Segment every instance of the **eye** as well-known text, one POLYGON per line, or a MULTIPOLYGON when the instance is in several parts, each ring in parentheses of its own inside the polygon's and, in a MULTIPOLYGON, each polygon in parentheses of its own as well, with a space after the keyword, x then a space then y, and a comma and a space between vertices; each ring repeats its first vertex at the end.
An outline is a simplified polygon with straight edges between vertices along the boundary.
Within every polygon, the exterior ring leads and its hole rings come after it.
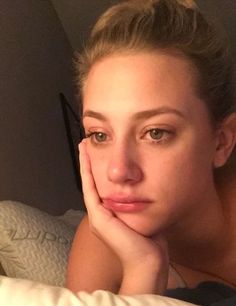
POLYGON ((143 138, 153 142, 155 143, 162 142, 169 140, 169 139, 173 134, 173 132, 167 130, 156 128, 152 128, 154 129, 150 129, 145 132, 143 138))
POLYGON ((101 132, 90 132, 92 133, 88 133, 86 136, 86 138, 90 138, 94 141, 98 143, 105 142, 107 139, 107 135, 105 133, 101 132))
POLYGON ((157 129, 153 129, 149 131, 149 133, 152 139, 156 140, 160 140, 163 136, 165 132, 164 130, 157 129))

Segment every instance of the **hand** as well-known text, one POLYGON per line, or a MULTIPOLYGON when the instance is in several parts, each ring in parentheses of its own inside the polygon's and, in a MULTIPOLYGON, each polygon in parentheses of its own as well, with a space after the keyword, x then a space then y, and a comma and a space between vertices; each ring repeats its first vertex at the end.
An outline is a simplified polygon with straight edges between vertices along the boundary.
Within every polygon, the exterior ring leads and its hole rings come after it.
POLYGON ((79 144, 80 158, 80 163, 83 191, 85 203, 87 208, 91 231, 97 235, 101 239, 117 254, 122 264, 124 273, 120 293, 136 294, 149 293, 162 294, 166 289, 168 277, 168 256, 166 240, 160 235, 157 240, 155 236, 155 242, 150 238, 145 237, 130 228, 115 216, 112 212, 103 207, 96 188, 92 173, 89 157, 86 151, 86 139, 79 144))

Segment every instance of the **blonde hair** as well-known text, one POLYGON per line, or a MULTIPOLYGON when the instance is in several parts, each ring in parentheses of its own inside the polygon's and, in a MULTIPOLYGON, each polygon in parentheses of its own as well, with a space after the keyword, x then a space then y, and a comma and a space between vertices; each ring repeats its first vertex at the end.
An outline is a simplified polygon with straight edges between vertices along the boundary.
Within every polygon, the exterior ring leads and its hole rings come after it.
POLYGON ((193 64, 197 73, 198 95, 203 98, 208 107, 209 113, 214 123, 220 122, 224 118, 230 113, 234 111, 233 66, 231 57, 229 51, 227 38, 219 32, 219 29, 206 19, 200 11, 193 0, 131 0, 124 1, 109 8, 98 20, 93 29, 83 52, 77 55, 75 62, 78 73, 78 81, 81 92, 84 83, 91 68, 96 62, 105 57, 113 54, 125 52, 138 52, 148 50, 162 50, 167 53, 171 50, 176 50, 193 64))
POLYGON ((193 8, 191 9, 197 8, 197 6, 195 2, 196 1, 190 0, 177 0, 177 2, 181 5, 185 6, 187 8, 193 8))

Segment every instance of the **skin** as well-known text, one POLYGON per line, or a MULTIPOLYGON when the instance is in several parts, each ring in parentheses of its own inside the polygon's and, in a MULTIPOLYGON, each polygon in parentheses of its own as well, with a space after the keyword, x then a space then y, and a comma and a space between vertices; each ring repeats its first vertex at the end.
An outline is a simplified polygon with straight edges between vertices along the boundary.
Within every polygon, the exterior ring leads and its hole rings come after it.
MULTIPOLYGON (((151 292, 163 293, 167 285, 165 281, 169 266, 165 264, 169 255, 171 262, 190 288, 205 280, 218 280, 231 284, 236 282, 235 276, 230 272, 235 265, 232 255, 236 250, 233 240, 234 234, 231 203, 223 204, 215 186, 213 170, 225 164, 235 144, 235 114, 227 117, 217 130, 212 127, 206 105, 197 95, 195 71, 191 64, 184 58, 172 53, 166 54, 159 52, 144 52, 133 54, 119 54, 107 57, 94 64, 88 75, 83 91, 83 124, 88 138, 82 150, 82 162, 86 171, 82 172, 82 180, 93 182, 83 190, 89 218, 84 220, 78 230, 72 248, 68 267, 67 286, 74 291, 104 289, 113 291, 146 293, 151 292), (132 268, 132 258, 145 258, 147 252, 156 263, 156 278, 150 280, 148 288, 131 288, 132 280, 142 275, 132 268), (126 212, 113 210, 107 203, 107 198, 122 196, 134 196, 148 202, 141 211, 126 212), (126 254, 120 246, 125 238, 135 243, 129 244, 126 254), (166 253, 166 247, 160 246, 160 239, 168 242, 168 257, 166 253), (109 224, 116 225, 110 230, 109 224)), ((169 274, 168 287, 178 287, 178 280, 169 274)), ((141 260, 142 271, 152 271, 152 259, 150 265, 141 260)))
POLYGON ((92 232, 99 237, 112 248, 119 258, 123 269, 123 275, 119 291, 120 294, 130 294, 151 293, 163 293, 166 287, 168 272, 168 257, 166 240, 161 235, 153 241, 137 233, 127 226, 115 216, 113 212, 103 207, 103 205, 98 195, 91 169, 91 165, 86 148, 86 142, 80 143, 80 157, 81 173, 83 180, 83 191, 85 195, 85 200, 88 212, 92 232), (142 275, 142 278, 137 279, 137 275, 142 275))

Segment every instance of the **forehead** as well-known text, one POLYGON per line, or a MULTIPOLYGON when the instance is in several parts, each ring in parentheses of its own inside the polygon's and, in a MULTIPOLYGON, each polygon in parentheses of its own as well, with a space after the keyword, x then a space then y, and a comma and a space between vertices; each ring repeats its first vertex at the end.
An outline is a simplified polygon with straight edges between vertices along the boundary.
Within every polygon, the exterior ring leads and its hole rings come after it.
POLYGON ((112 55, 101 60, 93 65, 84 84, 83 93, 83 110, 90 109, 103 112, 108 111, 110 107, 118 112, 127 112, 136 109, 140 110, 148 108, 159 107, 176 107, 188 113, 193 107, 194 100, 198 100, 196 92, 196 83, 195 70, 189 61, 183 57, 172 54, 166 54, 159 52, 148 52, 144 53, 112 55))

